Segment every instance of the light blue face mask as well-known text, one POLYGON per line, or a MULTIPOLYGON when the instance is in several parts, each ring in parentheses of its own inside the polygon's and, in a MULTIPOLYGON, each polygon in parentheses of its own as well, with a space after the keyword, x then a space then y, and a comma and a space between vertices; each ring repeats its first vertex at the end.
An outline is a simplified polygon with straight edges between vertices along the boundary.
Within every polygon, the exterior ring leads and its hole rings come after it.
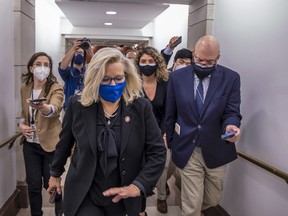
POLYGON ((124 83, 120 83, 115 85, 105 85, 101 84, 99 88, 99 93, 100 97, 106 101, 113 103, 115 103, 122 95, 124 91, 126 85, 126 81, 122 82, 124 83))
POLYGON ((186 67, 186 65, 178 65, 175 67, 175 71, 176 70, 186 67))

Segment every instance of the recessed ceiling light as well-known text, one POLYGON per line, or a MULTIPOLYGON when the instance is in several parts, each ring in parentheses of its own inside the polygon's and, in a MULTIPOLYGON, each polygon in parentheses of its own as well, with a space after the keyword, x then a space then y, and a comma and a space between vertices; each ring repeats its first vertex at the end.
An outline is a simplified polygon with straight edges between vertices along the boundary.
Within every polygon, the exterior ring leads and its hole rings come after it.
POLYGON ((110 15, 114 15, 118 13, 115 11, 106 11, 106 14, 110 15))
POLYGON ((103 24, 109 26, 113 25, 114 24, 110 22, 106 22, 106 23, 103 24))

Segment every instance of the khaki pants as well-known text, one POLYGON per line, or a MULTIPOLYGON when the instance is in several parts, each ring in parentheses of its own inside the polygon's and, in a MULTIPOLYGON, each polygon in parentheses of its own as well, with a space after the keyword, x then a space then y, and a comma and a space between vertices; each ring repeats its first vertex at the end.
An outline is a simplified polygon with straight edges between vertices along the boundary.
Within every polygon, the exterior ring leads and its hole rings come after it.
POLYGON ((171 153, 169 149, 167 149, 166 153, 166 160, 164 169, 162 174, 158 181, 156 186, 157 190, 158 198, 160 200, 166 200, 167 196, 166 191, 166 183, 168 179, 167 178, 167 174, 170 162, 171 157, 171 153))
POLYGON ((210 207, 218 205, 221 199, 221 195, 223 190, 223 184, 227 165, 226 165, 212 169, 207 168, 202 155, 201 148, 196 147, 193 152, 187 164, 183 169, 179 169, 181 177, 181 191, 182 213, 183 216, 201 216, 201 211, 206 209, 210 207))

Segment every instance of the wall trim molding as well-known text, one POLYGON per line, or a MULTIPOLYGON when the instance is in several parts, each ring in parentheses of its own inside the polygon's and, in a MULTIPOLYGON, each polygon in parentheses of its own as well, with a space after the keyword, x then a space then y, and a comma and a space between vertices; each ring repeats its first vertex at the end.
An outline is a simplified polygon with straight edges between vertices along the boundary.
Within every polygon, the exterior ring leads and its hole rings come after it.
POLYGON ((26 182, 27 181, 17 181, 17 189, 19 190, 20 194, 20 202, 19 204, 20 208, 28 208, 30 203, 29 202, 28 190, 28 186, 26 182))
POLYGON ((0 209, 0 216, 4 216, 8 215, 12 216, 16 216, 17 214, 20 210, 20 190, 16 188, 15 190, 9 198, 0 209))

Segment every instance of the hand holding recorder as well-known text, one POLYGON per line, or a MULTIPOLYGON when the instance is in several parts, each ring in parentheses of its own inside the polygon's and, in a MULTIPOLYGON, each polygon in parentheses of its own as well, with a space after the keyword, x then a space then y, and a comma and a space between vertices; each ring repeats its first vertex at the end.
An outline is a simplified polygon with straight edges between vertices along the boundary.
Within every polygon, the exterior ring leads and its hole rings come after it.
POLYGON ((36 99, 29 99, 29 103, 30 102, 34 104, 37 105, 43 102, 44 101, 46 101, 46 98, 40 98, 36 99))

